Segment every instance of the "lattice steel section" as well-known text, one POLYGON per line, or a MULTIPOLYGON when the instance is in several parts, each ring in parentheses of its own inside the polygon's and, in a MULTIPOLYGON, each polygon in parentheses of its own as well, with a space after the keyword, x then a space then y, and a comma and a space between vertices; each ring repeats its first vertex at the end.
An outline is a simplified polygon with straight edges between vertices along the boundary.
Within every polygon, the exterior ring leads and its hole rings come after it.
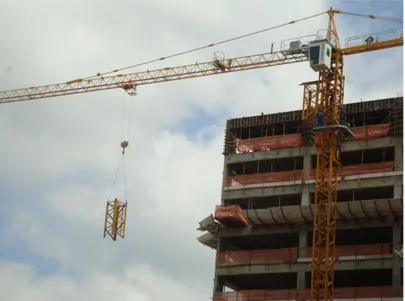
POLYGON ((108 234, 115 242, 118 236, 124 239, 125 235, 126 220, 127 210, 127 202, 121 202, 116 199, 113 201, 107 201, 106 208, 105 224, 104 231, 104 236, 105 238, 108 234))

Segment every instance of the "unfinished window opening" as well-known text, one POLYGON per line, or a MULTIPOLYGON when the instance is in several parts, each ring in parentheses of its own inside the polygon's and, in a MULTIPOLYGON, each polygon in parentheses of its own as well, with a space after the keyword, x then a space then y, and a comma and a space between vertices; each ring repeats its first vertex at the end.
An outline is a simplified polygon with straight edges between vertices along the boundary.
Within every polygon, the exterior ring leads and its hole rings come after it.
POLYGON ((359 151, 343 152, 340 155, 340 159, 343 166, 354 165, 368 164, 373 163, 388 162, 392 162, 394 159, 394 147, 390 147, 386 148, 378 148, 359 151))
MULTIPOLYGON (((350 190, 338 190, 337 202, 348 202, 357 201, 372 200, 392 198, 394 197, 394 186, 384 186, 380 187, 373 187, 360 189, 350 190)), ((310 197, 311 203, 314 204, 315 202, 315 194, 311 192, 310 197)))
MULTIPOLYGON (((394 155, 395 151, 394 147, 386 147, 384 148, 379 148, 364 150, 345 152, 340 152, 340 158, 342 166, 357 165, 375 163, 386 162, 390 162, 394 161, 394 155)), ((317 156, 312 154, 311 159, 311 169, 316 169, 316 164, 317 156)))
MULTIPOLYGON (((365 228, 361 229, 339 230, 336 231, 336 246, 361 245, 381 244, 388 243, 392 243, 392 227, 379 227, 377 228, 365 228)), ((307 246, 310 247, 312 246, 312 239, 313 231, 309 231, 307 237, 307 246)))
POLYGON ((283 135, 287 135, 297 133, 299 133, 300 127, 301 122, 296 120, 297 121, 289 121, 285 122, 262 125, 252 126, 248 127, 232 128, 229 132, 234 139, 238 139, 243 140, 256 138, 263 137, 283 135))
POLYGON ((386 109, 386 110, 367 111, 361 112, 354 114, 347 114, 346 121, 349 122, 351 127, 357 127, 371 125, 379 124, 383 124, 391 122, 391 116, 390 109, 386 109))
POLYGON ((235 205, 239 205, 243 210, 252 209, 266 209, 272 207, 288 206, 301 205, 301 194, 291 194, 293 195, 288 195, 270 196, 254 198, 246 198, 226 200, 224 202, 225 206, 235 205))
POLYGON ((249 209, 251 202, 251 200, 247 198, 242 198, 240 199, 236 199, 224 200, 224 205, 227 206, 236 205, 240 206, 242 210, 246 210, 249 209))
MULTIPOLYGON (((335 271, 334 284, 334 288, 353 287, 360 287, 383 286, 392 286, 392 269, 371 269, 369 270, 344 270, 346 271, 337 270, 335 271)), ((306 288, 310 288, 311 278, 311 273, 306 271, 305 276, 305 282, 306 288)), ((361 298, 361 295, 356 297, 361 298)))
POLYGON ((299 246, 299 232, 291 232, 293 233, 274 234, 260 235, 246 236, 223 238, 229 245, 231 245, 233 250, 267 250, 274 249, 293 248, 299 246))
POLYGON ((218 277, 224 277, 224 282, 226 282, 228 287, 234 290, 282 290, 295 289, 297 285, 297 273, 274 273, 270 274, 257 274, 243 275, 221 276, 218 277))
POLYGON ((228 164, 227 176, 232 176, 252 174, 262 173, 277 172, 284 171, 303 170, 303 157, 291 157, 287 158, 283 158, 270 160, 254 161, 239 163, 228 164))

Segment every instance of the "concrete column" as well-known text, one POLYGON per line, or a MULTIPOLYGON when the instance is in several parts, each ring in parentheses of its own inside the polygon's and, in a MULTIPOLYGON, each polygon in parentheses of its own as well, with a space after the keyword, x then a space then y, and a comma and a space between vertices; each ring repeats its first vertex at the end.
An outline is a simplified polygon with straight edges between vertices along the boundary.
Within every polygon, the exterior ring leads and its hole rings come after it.
POLYGON ((216 265, 219 251, 222 250, 222 249, 224 242, 218 234, 217 251, 216 250, 215 268, 215 275, 213 281, 214 281, 213 294, 213 295, 216 293, 225 291, 224 290, 224 284, 222 280, 219 277, 216 272, 216 265))
POLYGON ((397 198, 401 198, 403 194, 403 186, 401 185, 396 184, 395 186, 394 184, 394 196, 392 197, 397 198))
MULTIPOLYGON (((307 245, 307 237, 308 233, 307 232, 308 228, 306 224, 304 223, 300 223, 298 227, 299 231, 299 249, 298 254, 299 258, 305 258, 306 249, 307 245)), ((305 289, 305 271, 299 271, 297 274, 297 289, 305 289)))
MULTIPOLYGON (((401 289, 401 264, 400 264, 402 260, 398 255, 393 252, 393 258, 394 256, 393 262, 392 277, 394 293, 394 297, 400 297, 401 289)), ((399 223, 394 223, 393 226, 393 236, 392 245, 393 249, 398 250, 399 252, 401 245, 400 247, 400 242, 402 237, 401 228, 401 224, 399 223)))
POLYGON ((304 153, 303 165, 304 181, 308 180, 307 179, 307 173, 311 168, 311 154, 309 153, 309 149, 306 148, 306 149, 304 153))
POLYGON ((305 272, 303 271, 299 271, 297 274, 297 289, 303 289, 307 288, 305 286, 305 272))
POLYGON ((302 191, 301 200, 301 205, 310 205, 310 195, 309 188, 305 186, 304 186, 302 191))
POLYGON ((307 225, 303 223, 299 225, 299 250, 298 254, 300 258, 305 258, 307 243, 307 238, 308 234, 307 229, 307 225))
POLYGON ((394 171, 402 171, 403 169, 403 147, 402 142, 397 143, 399 144, 396 143, 395 147, 394 156, 394 171))

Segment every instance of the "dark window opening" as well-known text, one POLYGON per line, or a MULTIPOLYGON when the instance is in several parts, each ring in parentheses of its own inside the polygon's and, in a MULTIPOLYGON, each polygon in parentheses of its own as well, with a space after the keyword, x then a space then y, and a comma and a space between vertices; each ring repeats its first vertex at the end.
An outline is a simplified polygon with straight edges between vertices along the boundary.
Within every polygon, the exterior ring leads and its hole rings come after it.
POLYGON ((226 283, 226 286, 234 290, 270 290, 295 289, 297 285, 297 273, 273 273, 275 274, 245 275, 219 276, 220 280, 222 278, 224 283, 226 283))
MULTIPOLYGON (((340 159, 342 166, 357 165, 373 163, 388 162, 394 162, 395 147, 386 147, 384 148, 376 148, 372 149, 355 151, 345 152, 340 152, 340 159)), ((317 156, 312 154, 311 159, 311 168, 316 170, 316 162, 317 156)))
MULTIPOLYGON (((341 271, 339 270, 335 271, 334 284, 334 288, 345 287, 359 287, 382 286, 392 286, 392 269, 371 269, 369 270, 351 270, 341 271)), ((305 275, 306 288, 310 288, 311 276, 310 272, 306 272, 305 275)))
POLYGON ((314 46, 309 48, 309 54, 310 64, 313 65, 319 64, 320 52, 320 46, 314 46))
POLYGON ((379 124, 383 124, 392 122, 391 117, 390 109, 385 109, 387 110, 382 110, 366 111, 358 113, 352 114, 347 114, 346 118, 347 122, 349 122, 352 128, 353 127, 359 127, 363 126, 379 124))
POLYGON ((343 152, 340 154, 340 158, 342 165, 356 165, 373 163, 386 162, 390 162, 394 161, 394 147, 390 147, 388 148, 378 148, 366 150, 358 151, 347 152, 343 152))
MULTIPOLYGON (((394 197, 394 186, 383 186, 381 187, 376 187, 366 188, 353 190, 347 189, 349 190, 338 190, 337 202, 350 202, 354 201, 373 200, 392 198, 394 197)), ((311 203, 314 204, 315 202, 315 194, 311 192, 310 197, 311 203)))
POLYGON ((234 138, 243 140, 262 137, 273 136, 286 135, 298 133, 300 132, 300 127, 301 121, 296 120, 294 121, 290 121, 278 123, 274 123, 260 126, 254 126, 242 128, 235 128, 231 129, 230 133, 234 138))
POLYGON ((260 235, 233 237, 225 237, 221 239, 223 239, 226 250, 265 250, 272 249, 293 248, 299 246, 299 232, 294 232, 293 233, 273 234, 264 235, 260 235))
POLYGON ((287 158, 282 158, 270 160, 254 161, 239 163, 228 164, 227 169, 227 176, 233 176, 249 174, 265 173, 274 172, 285 171, 302 170, 304 158, 302 157, 291 157, 287 158))
MULTIPOLYGON (((367 228, 344 230, 336 230, 336 246, 359 245, 383 244, 392 242, 392 227, 382 227, 378 228, 367 228)), ((308 232, 307 239, 307 246, 312 246, 312 241, 313 231, 308 232)))
POLYGON ((272 207, 288 206, 301 205, 301 194, 291 194, 293 195, 288 195, 270 196, 254 198, 246 198, 226 200, 225 199, 224 204, 228 206, 231 205, 239 205, 243 210, 252 209, 266 209, 272 207))

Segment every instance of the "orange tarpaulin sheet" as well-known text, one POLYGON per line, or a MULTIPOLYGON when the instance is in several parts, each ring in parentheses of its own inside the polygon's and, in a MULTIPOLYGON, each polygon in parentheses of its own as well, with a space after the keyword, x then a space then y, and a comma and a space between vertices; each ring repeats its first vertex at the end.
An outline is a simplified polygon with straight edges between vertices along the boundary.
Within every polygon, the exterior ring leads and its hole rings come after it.
POLYGON ((226 226, 226 224, 230 222, 242 225, 247 225, 247 222, 242 213, 242 210, 240 206, 236 205, 232 205, 230 206, 216 206, 215 215, 215 219, 217 220, 226 226))
POLYGON ((365 140, 377 139, 378 138, 385 137, 389 134, 390 124, 375 124, 377 125, 372 125, 360 127, 355 127, 351 128, 351 130, 354 135, 355 136, 351 139, 352 141, 365 140))
POLYGON ((288 135, 271 136, 256 138, 240 140, 237 144, 237 152, 242 153, 254 151, 271 150, 275 149, 292 148, 301 147, 301 134, 290 134, 288 135))
MULTIPOLYGON (((358 175, 375 173, 388 172, 393 171, 394 167, 394 162, 381 162, 377 163, 374 163, 355 165, 344 166, 339 168, 338 172, 338 176, 341 177, 349 176, 354 175, 358 175)), ((314 179, 316 175, 316 171, 317 170, 313 169, 308 171, 308 179, 314 179)))
POLYGON ((225 182, 225 186, 231 186, 232 182, 235 182, 240 185, 260 184, 265 183, 285 182, 292 181, 302 180, 303 176, 303 170, 294 170, 292 171, 286 171, 276 172, 264 173, 254 174, 242 175, 231 177, 226 177, 225 182))
MULTIPOLYGON (((310 299, 310 289, 293 289, 289 290, 248 290, 231 292, 215 293, 214 296, 213 301, 258 301, 281 300, 295 300, 302 301, 310 299)), ((349 299, 372 298, 390 298, 394 297, 394 287, 390 286, 375 286, 371 287, 334 287, 334 295, 335 299, 349 299)), ((402 285, 400 291, 400 296, 403 296, 402 285)))

